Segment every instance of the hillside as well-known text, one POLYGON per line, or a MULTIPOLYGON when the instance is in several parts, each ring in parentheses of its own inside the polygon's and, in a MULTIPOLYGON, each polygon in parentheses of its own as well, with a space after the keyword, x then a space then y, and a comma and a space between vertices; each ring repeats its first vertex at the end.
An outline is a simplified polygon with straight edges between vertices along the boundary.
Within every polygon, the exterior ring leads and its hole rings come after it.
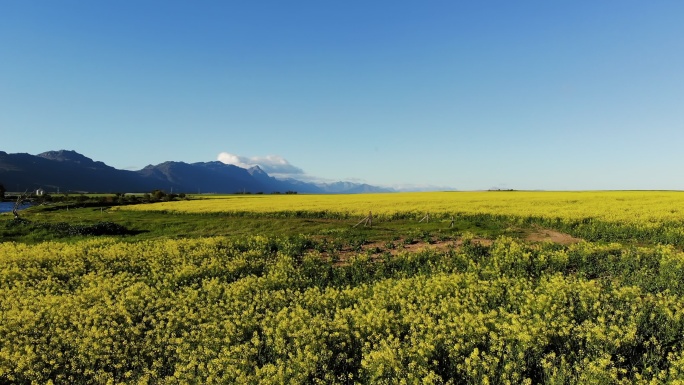
POLYGON ((257 166, 246 169, 216 161, 192 163, 169 161, 154 165, 149 165, 139 171, 120 170, 89 158, 74 151, 61 150, 45 152, 37 155, 22 153, 9 154, 0 150, 0 182, 9 190, 15 191, 33 190, 41 188, 51 192, 139 192, 157 189, 167 191, 191 193, 266 193, 295 191, 301 193, 338 193, 387 192, 391 190, 368 185, 343 182, 321 185, 294 180, 280 180, 270 176, 257 166))

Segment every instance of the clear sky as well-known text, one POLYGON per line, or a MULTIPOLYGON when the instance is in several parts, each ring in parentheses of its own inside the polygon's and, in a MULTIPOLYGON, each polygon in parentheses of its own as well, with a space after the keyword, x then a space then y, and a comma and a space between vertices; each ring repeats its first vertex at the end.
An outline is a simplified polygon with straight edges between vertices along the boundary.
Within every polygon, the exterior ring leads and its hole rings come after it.
POLYGON ((259 163, 272 172, 332 180, 359 180, 378 185, 432 185, 465 190, 499 188, 564 190, 603 189, 684 189, 684 0, 526 1, 172 1, 123 0, 109 1, 0 0, 0 150, 11 153, 70 149, 118 168, 135 169, 169 160, 192 162, 222 160, 244 165, 259 163))

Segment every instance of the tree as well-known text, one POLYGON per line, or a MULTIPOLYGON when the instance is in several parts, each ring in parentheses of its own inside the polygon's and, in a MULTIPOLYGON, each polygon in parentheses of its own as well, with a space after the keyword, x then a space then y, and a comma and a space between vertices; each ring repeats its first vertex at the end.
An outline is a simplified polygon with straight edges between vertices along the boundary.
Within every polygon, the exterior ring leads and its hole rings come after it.
POLYGON ((166 195, 166 193, 160 190, 153 190, 152 195, 152 199, 155 201, 161 201, 166 195))
POLYGON ((13 209, 14 219, 17 220, 21 219, 18 213, 18 210, 24 202, 28 199, 30 195, 27 189, 23 194, 19 195, 14 205, 13 209))
POLYGON ((6 190, 3 184, 0 184, 0 201, 4 200, 5 196, 5 195, 6 190))

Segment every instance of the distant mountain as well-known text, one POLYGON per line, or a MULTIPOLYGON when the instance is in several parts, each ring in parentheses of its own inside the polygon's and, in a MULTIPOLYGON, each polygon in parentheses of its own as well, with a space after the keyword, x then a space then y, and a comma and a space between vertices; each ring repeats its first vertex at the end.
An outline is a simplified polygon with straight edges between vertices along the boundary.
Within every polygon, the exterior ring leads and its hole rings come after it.
POLYGON ((61 150, 46 152, 36 155, 22 153, 10 154, 0 151, 0 181, 7 189, 21 191, 42 188, 50 191, 71 192, 146 192, 156 189, 179 193, 235 193, 240 192, 257 193, 261 192, 265 193, 295 191, 301 193, 352 193, 393 191, 388 189, 362 184, 343 182, 324 184, 309 183, 291 179, 287 180, 280 180, 270 176, 258 166, 246 169, 216 161, 210 162, 189 163, 169 161, 156 165, 149 165, 138 171, 120 170, 89 158, 74 151, 61 150))
POLYGON ((62 150, 46 152, 38 155, 32 155, 23 153, 15 154, 9 154, 0 151, 0 182, 9 190, 32 190, 41 187, 50 191, 93 191, 104 192, 127 191, 119 187, 135 187, 141 191, 149 191, 153 185, 136 172, 116 169, 101 162, 97 162, 73 151, 62 150))
POLYGON ((319 188, 316 185, 299 181, 290 179, 286 180, 281 180, 270 176, 258 166, 254 166, 246 170, 255 179, 266 185, 273 186, 278 191, 283 192, 294 191, 304 193, 323 193, 323 191, 319 188))
POLYGON ((336 183, 320 184, 316 185, 321 188, 325 193, 343 193, 347 194, 358 193, 391 192, 396 192, 393 189, 383 188, 366 184, 361 184, 350 182, 334 182, 336 183))
POLYGON ((350 182, 319 183, 305 182, 293 179, 286 179, 279 182, 286 182, 292 187, 291 190, 301 192, 327 194, 345 194, 366 193, 397 192, 394 189, 350 182))
POLYGON ((247 170, 231 165, 227 165, 220 162, 210 162, 189 164, 182 162, 165 162, 158 165, 150 165, 137 172, 147 179, 154 182, 158 189, 168 191, 172 190, 176 192, 211 192, 220 193, 251 192, 266 192, 269 187, 252 177, 247 170))

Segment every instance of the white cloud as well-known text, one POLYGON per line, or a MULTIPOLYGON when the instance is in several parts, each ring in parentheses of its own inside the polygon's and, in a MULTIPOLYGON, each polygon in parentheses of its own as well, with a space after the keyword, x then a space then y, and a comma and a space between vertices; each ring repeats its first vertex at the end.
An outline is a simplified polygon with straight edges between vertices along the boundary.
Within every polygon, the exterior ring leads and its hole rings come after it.
POLYGON ((263 170, 269 175, 277 177, 299 177, 305 175, 304 171, 302 169, 291 164, 283 157, 276 155, 270 155, 263 157, 249 157, 237 155, 226 152, 222 152, 218 155, 217 160, 223 163, 237 166, 243 168, 250 168, 258 165, 263 170))

